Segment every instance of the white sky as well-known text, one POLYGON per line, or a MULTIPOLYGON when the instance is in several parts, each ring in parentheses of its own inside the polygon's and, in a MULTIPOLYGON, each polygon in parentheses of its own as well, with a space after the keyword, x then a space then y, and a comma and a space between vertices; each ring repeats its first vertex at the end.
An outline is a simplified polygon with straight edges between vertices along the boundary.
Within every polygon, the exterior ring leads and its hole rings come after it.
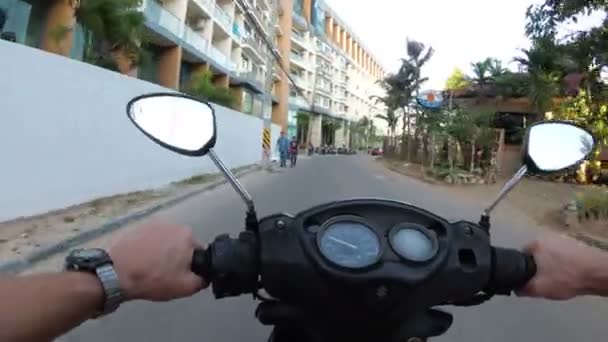
MULTIPOLYGON (((520 49, 529 47, 529 42, 524 34, 526 9, 530 4, 542 2, 542 0, 375 0, 371 1, 355 0, 325 0, 363 41, 363 42, 390 72, 395 71, 399 64, 399 58, 406 55, 405 42, 407 37, 424 43, 435 48, 435 54, 422 72, 431 80, 422 87, 428 89, 442 89, 448 76, 456 66, 466 73, 470 73, 470 63, 492 57, 502 60, 504 65, 516 70, 516 64, 512 62, 513 57, 519 55, 520 49)), ((580 21, 578 27, 587 27, 599 23, 599 15, 591 19, 580 21)))

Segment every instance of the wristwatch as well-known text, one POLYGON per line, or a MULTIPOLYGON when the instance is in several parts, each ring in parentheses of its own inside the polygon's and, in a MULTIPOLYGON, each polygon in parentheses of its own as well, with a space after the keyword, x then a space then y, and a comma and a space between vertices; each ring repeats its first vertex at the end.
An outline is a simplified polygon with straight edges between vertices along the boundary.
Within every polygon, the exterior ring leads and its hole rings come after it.
POLYGON ((95 248, 93 249, 76 249, 70 252, 65 261, 65 270, 70 271, 74 271, 87 272, 96 275, 100 282, 104 290, 105 296, 104 306, 95 316, 96 318, 114 312, 124 300, 124 295, 116 272, 113 266, 113 263, 108 253, 104 249, 95 248))

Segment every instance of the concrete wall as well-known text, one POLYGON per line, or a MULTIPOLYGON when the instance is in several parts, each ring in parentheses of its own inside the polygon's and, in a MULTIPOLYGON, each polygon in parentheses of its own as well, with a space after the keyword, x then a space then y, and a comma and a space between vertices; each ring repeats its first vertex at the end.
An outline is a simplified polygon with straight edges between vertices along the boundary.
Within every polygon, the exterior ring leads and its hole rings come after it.
MULTIPOLYGON (((0 59, 3 64, 0 85, 0 221, 17 217, 41 213, 105 196, 157 187, 200 173, 217 172, 209 158, 190 158, 172 153, 151 142, 132 126, 126 115, 126 104, 132 97, 149 92, 168 91, 160 86, 21 45, 0 41, 0 59)), ((235 167, 258 162, 262 157, 261 138, 263 124, 260 119, 215 105, 218 127, 218 140, 215 150, 229 166, 235 167)), ((277 125, 272 129, 273 141, 277 139, 279 129, 277 125)))

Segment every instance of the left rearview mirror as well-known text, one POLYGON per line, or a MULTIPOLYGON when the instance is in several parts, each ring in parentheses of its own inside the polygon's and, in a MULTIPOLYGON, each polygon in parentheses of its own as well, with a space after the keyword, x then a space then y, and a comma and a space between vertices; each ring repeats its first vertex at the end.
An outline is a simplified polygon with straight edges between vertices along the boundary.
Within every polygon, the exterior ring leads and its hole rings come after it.
POLYGON ((132 122, 149 138, 165 148, 184 155, 193 156, 204 156, 216 143, 216 127, 214 111, 209 104, 179 93, 156 93, 137 97, 130 101, 127 107, 127 113, 132 122))

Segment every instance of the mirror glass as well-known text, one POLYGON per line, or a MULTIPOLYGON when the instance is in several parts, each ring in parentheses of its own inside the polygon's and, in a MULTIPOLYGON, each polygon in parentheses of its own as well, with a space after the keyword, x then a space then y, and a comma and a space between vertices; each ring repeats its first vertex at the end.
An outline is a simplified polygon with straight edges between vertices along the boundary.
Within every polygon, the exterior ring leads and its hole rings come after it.
POLYGON ((549 172, 559 171, 579 163, 591 153, 594 147, 594 139, 588 132, 581 128, 571 124, 556 122, 548 122, 532 126, 529 133, 528 148, 527 153, 530 160, 534 162, 535 167, 538 171, 549 172))
POLYGON ((204 148, 210 148, 214 146, 206 146, 215 138, 215 125, 213 110, 208 104, 184 97, 171 95, 161 94, 141 98, 131 103, 128 109, 128 114, 135 124, 146 133, 161 142, 171 147, 188 152, 200 151, 204 148))

